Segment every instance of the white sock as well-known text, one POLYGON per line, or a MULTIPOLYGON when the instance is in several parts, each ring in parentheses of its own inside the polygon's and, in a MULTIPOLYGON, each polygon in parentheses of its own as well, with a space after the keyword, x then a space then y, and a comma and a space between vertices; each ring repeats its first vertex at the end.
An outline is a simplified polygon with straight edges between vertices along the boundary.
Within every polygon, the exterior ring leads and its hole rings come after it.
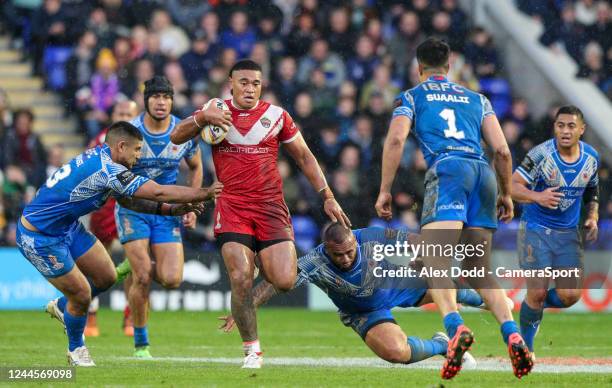
POLYGON ((243 342, 243 348, 245 355, 247 355, 253 353, 258 353, 258 354, 262 353, 261 350, 259 340, 256 340, 252 341, 247 341, 243 342))

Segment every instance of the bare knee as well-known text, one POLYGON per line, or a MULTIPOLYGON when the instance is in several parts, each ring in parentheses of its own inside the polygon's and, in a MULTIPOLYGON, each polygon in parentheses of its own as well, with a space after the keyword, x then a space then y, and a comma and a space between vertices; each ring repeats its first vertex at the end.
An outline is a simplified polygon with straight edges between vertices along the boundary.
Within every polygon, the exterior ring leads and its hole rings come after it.
POLYGON ((83 288, 69 297, 69 300, 76 312, 80 314, 84 314, 87 313, 89 306, 91 302, 91 290, 88 288, 83 288))
POLYGON ((542 308, 546 299, 547 291, 546 289, 529 289, 527 293, 526 299, 528 303, 531 307, 538 308, 542 308))
POLYGON ((164 277, 160 279, 160 284, 166 289, 175 289, 179 287, 181 285, 182 281, 182 276, 179 274, 172 274, 174 275, 164 276, 164 277))
POLYGON ((277 279, 272 283, 276 290, 280 292, 286 292, 290 291, 293 287, 295 283, 295 279, 291 279, 287 277, 279 279, 277 279))
POLYGON ((246 299, 248 296, 253 284, 252 277, 246 272, 248 271, 232 270, 229 275, 232 291, 232 296, 241 300, 246 299))
POLYGON ((394 363, 405 363, 409 361, 410 357, 410 351, 407 344, 397 342, 387 346, 381 353, 380 357, 389 362, 394 363))
POLYGON ((557 289, 557 294, 562 303, 566 306, 569 307, 573 305, 578 302, 581 296, 581 290, 577 289, 557 289))
POLYGON ((133 271, 132 274, 132 284, 134 287, 141 288, 149 288, 152 280, 152 277, 150 269, 142 271, 144 270, 133 271))
POLYGON ((108 271, 96 277, 93 281, 94 285, 100 292, 104 291, 108 289, 114 285, 117 279, 117 275, 115 271, 108 271))

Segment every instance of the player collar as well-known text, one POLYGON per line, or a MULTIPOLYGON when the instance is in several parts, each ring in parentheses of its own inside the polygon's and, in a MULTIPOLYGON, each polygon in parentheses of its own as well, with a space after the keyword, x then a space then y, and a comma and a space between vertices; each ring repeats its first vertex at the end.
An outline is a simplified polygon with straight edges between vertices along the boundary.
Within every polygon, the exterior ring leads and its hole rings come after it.
POLYGON ((443 75, 433 75, 428 78, 428 81, 448 81, 447 77, 443 75))

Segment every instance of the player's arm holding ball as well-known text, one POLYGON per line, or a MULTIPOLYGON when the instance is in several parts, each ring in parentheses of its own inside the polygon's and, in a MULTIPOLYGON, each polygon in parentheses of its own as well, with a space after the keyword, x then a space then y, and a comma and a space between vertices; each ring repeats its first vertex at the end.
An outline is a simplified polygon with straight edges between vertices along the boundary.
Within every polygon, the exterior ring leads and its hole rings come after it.
POLYGON ((228 110, 219 109, 215 104, 207 104, 204 109, 196 111, 193 115, 184 119, 177 124, 170 135, 171 141, 175 144, 182 144, 192 139, 197 136, 205 125, 210 124, 224 128, 226 132, 232 124, 231 117, 231 112, 228 110))

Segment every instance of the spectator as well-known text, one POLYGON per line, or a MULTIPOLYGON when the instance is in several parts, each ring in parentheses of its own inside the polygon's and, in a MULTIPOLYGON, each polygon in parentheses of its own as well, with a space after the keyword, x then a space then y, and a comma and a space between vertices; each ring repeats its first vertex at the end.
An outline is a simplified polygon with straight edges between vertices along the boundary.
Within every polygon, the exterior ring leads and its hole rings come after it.
POLYGON ((412 0, 412 9, 416 14, 424 31, 427 35, 431 35, 433 32, 432 19, 433 21, 433 8, 429 0, 412 0))
POLYGON ((172 17, 179 25, 188 30, 193 31, 198 27, 198 23, 202 16, 211 8, 208 3, 200 0, 167 0, 166 6, 172 17))
POLYGON ((272 15, 264 15, 258 22, 257 37, 257 41, 264 43, 272 58, 278 58, 285 52, 285 42, 280 32, 280 19, 272 15))
POLYGON ((287 54, 294 57, 301 57, 305 55, 311 46, 313 41, 319 36, 315 28, 315 24, 313 15, 309 13, 302 13, 297 16, 293 27, 287 38, 287 54))
POLYGON ((34 194, 35 190, 29 183, 25 171, 20 167, 14 164, 11 164, 6 167, 2 187, 2 195, 4 206, 4 215, 7 228, 5 231, 5 240, 8 246, 15 246, 15 227, 25 205, 30 201, 34 194))
POLYGON ((320 123, 320 130, 318 140, 317 138, 315 148, 318 161, 324 165, 326 170, 337 166, 337 159, 340 151, 343 145, 340 138, 339 129, 337 123, 334 121, 325 121, 320 123))
POLYGON ((400 93, 400 89, 391 83, 391 71, 386 65, 380 64, 375 69, 373 79, 367 82, 363 88, 360 101, 360 108, 363 109, 368 106, 369 101, 372 97, 373 94, 380 94, 384 102, 385 109, 389 111, 392 107, 396 97, 400 93))
POLYGON ((284 107, 292 114, 294 114, 293 104, 297 95, 301 89, 301 85, 297 79, 297 65, 295 59, 290 56, 285 56, 278 62, 276 81, 271 86, 278 97, 283 107, 284 107))
POLYGON ((336 119, 339 124, 340 136, 343 141, 347 139, 349 135, 349 131, 352 129, 354 122, 354 118, 356 110, 356 106, 354 98, 349 97, 342 97, 339 99, 338 106, 336 112, 336 119))
POLYGON ((589 40, 598 42, 605 52, 609 52, 610 48, 612 48, 612 25, 610 5, 604 1, 597 2, 597 17, 596 22, 587 28, 586 32, 589 40))
POLYGON ((211 69, 217 56, 206 36, 206 32, 203 30, 197 30, 194 34, 190 51, 189 51, 181 56, 180 61, 181 66, 186 79, 190 84, 207 78, 209 70, 211 69))
POLYGON ((130 78, 126 81, 121 90, 123 94, 130 97, 135 100, 134 95, 137 91, 144 91, 144 82, 149 79, 153 78, 155 71, 153 63, 151 60, 144 58, 137 61, 134 66, 130 78))
MULTIPOLYGON (((33 132, 34 116, 30 110, 26 109, 20 109, 14 112, 13 121, 13 128, 7 133, 2 152, 5 166, 13 164, 23 170, 27 180, 36 187, 40 186, 46 178, 45 172, 46 160, 46 152, 44 147, 38 136, 33 132)), ((5 178, 9 180, 11 179, 7 171, 5 178)))
POLYGON ((130 43, 131 51, 130 56, 132 60, 137 59, 142 57, 146 54, 148 43, 148 33, 147 28, 141 25, 137 25, 132 28, 130 38, 130 43))
POLYGON ((250 59, 254 61, 260 65, 262 69, 262 85, 265 87, 269 86, 270 76, 272 66, 271 61, 270 54, 268 50, 268 46, 262 42, 257 42, 253 47, 250 55, 250 59))
POLYGON ((172 24, 171 18, 168 12, 162 9, 154 11, 151 21, 151 28, 152 32, 159 35, 160 45, 159 45, 161 53, 173 59, 177 59, 189 50, 190 46, 189 39, 185 32, 180 28, 172 24))
POLYGON ((349 134, 350 141, 359 146, 361 153, 360 158, 363 170, 367 172, 372 168, 378 168, 378 164, 382 150, 382 138, 377 142, 374 141, 372 120, 367 115, 361 115, 356 118, 354 127, 352 129, 349 134))
POLYGON ((465 56, 468 63, 472 66, 477 77, 482 78, 495 76, 499 67, 499 62, 497 52, 493 44, 492 38, 484 28, 480 27, 476 27, 472 32, 470 39, 465 48, 465 56))
POLYGON ((311 95, 305 92, 301 92, 295 98, 293 118, 300 128, 305 140, 309 145, 314 143, 317 139, 317 131, 320 120, 313 114, 313 103, 311 95))
POLYGON ((579 0, 575 2, 576 20, 580 23, 585 26, 591 26, 596 23, 597 17, 597 5, 594 0, 579 0))
POLYGON ((329 19, 329 27, 325 37, 329 43, 329 49, 334 52, 339 54, 342 58, 347 59, 353 55, 353 48, 355 44, 355 32, 351 29, 349 9, 345 7, 340 7, 332 10, 329 19))
POLYGON ((315 68, 311 73, 309 82, 306 91, 312 96, 314 112, 319 117, 329 118, 333 117, 337 105, 336 92, 327 82, 323 69, 319 68, 315 68))
POLYGON ((164 68, 164 74, 173 86, 174 92, 172 108, 175 112, 187 113, 187 116, 193 112, 187 112, 186 109, 189 109, 189 99, 188 97, 190 93, 189 84, 185 78, 181 67, 178 61, 169 61, 164 68))
POLYGON ((206 34, 207 39, 212 46, 217 50, 220 43, 220 30, 219 32, 220 25, 219 18, 216 12, 211 11, 204 14, 201 19, 200 23, 200 27, 206 34))
MULTIPOLYGON (((8 95, 3 89, 0 89, 0 152, 3 152, 5 145, 7 134, 11 125, 12 121, 10 106, 8 95)), ((5 166, 5 162, 4 157, 0 156, 0 173, 5 166)), ((0 202, 1 205, 1 199, 0 202)))
POLYGON ((89 14, 89 18, 86 24, 86 30, 92 31, 96 35, 98 44, 97 48, 110 47, 115 39, 115 33, 113 30, 113 28, 109 22, 105 10, 102 8, 96 8, 89 14))
POLYGON ((97 135, 101 128, 109 119, 108 113, 114 104, 119 93, 119 81, 116 73, 117 63, 112 52, 108 49, 103 49, 100 52, 96 61, 96 72, 91 79, 91 96, 89 105, 84 109, 88 110, 86 121, 88 140, 97 135))
POLYGON ((79 89, 89 84, 94 71, 95 48, 97 44, 97 36, 91 31, 86 30, 81 36, 73 53, 66 63, 65 67, 67 83, 63 93, 67 103, 66 108, 68 112, 72 112, 76 109, 75 94, 79 89))
POLYGON ((452 29, 452 23, 450 15, 443 11, 439 11, 434 14, 432 21, 432 36, 445 40, 450 46, 452 50, 459 51, 463 51, 464 45, 464 38, 460 31, 456 31, 452 29))
POLYGON ((546 28, 544 33, 540 39, 541 43, 547 46, 552 46, 557 43, 562 44, 567 52, 576 62, 580 62, 581 56, 585 41, 585 31, 584 26, 577 21, 574 5, 571 3, 566 3, 561 12, 561 19, 555 22, 548 28, 546 28))
POLYGON ((312 44, 308 55, 302 58, 298 67, 298 80, 304 84, 308 82, 312 73, 315 68, 320 68, 325 76, 325 82, 327 86, 333 89, 337 88, 344 80, 346 76, 344 64, 338 55, 329 51, 329 47, 327 41, 323 39, 317 39, 312 44))
POLYGON ((604 61, 603 50, 597 42, 593 41, 587 45, 584 51, 584 58, 580 66, 577 76, 590 79, 596 86, 602 87, 609 75, 604 66, 604 61))
POLYGON ((50 148, 48 154, 47 159, 47 163, 45 171, 46 171, 46 178, 50 177, 60 168, 61 168, 64 163, 65 156, 65 152, 64 147, 60 144, 56 144, 50 148))
POLYGON ((64 8, 61 3, 61 0, 44 0, 42 7, 33 13, 31 24, 31 30, 33 50, 34 69, 35 75, 43 75, 42 62, 44 51, 46 46, 61 45, 66 45, 70 44, 72 39, 69 21, 64 8))
POLYGON ((236 11, 231 15, 230 28, 222 32, 220 38, 220 42, 223 47, 232 48, 238 53, 238 59, 247 58, 250 54, 256 41, 256 35, 254 30, 251 26, 250 28, 247 14, 243 11, 236 11))
POLYGON ((367 35, 361 35, 357 41, 356 55, 347 61, 346 67, 348 78, 355 83, 360 88, 367 80, 371 78, 375 68, 379 65, 379 60, 375 54, 373 43, 367 35))
POLYGON ((414 12, 408 11, 401 14, 397 30, 389 42, 389 52, 394 60, 395 72, 401 79, 407 79, 407 70, 414 59, 416 55, 416 47, 425 40, 425 34, 422 32, 418 15, 414 12))
POLYGON ((355 193, 360 193, 361 189, 364 185, 361 179, 360 166, 361 168, 360 151, 359 147, 351 143, 347 143, 342 148, 339 155, 339 163, 338 170, 345 172, 349 179, 351 187, 351 191, 355 193))

